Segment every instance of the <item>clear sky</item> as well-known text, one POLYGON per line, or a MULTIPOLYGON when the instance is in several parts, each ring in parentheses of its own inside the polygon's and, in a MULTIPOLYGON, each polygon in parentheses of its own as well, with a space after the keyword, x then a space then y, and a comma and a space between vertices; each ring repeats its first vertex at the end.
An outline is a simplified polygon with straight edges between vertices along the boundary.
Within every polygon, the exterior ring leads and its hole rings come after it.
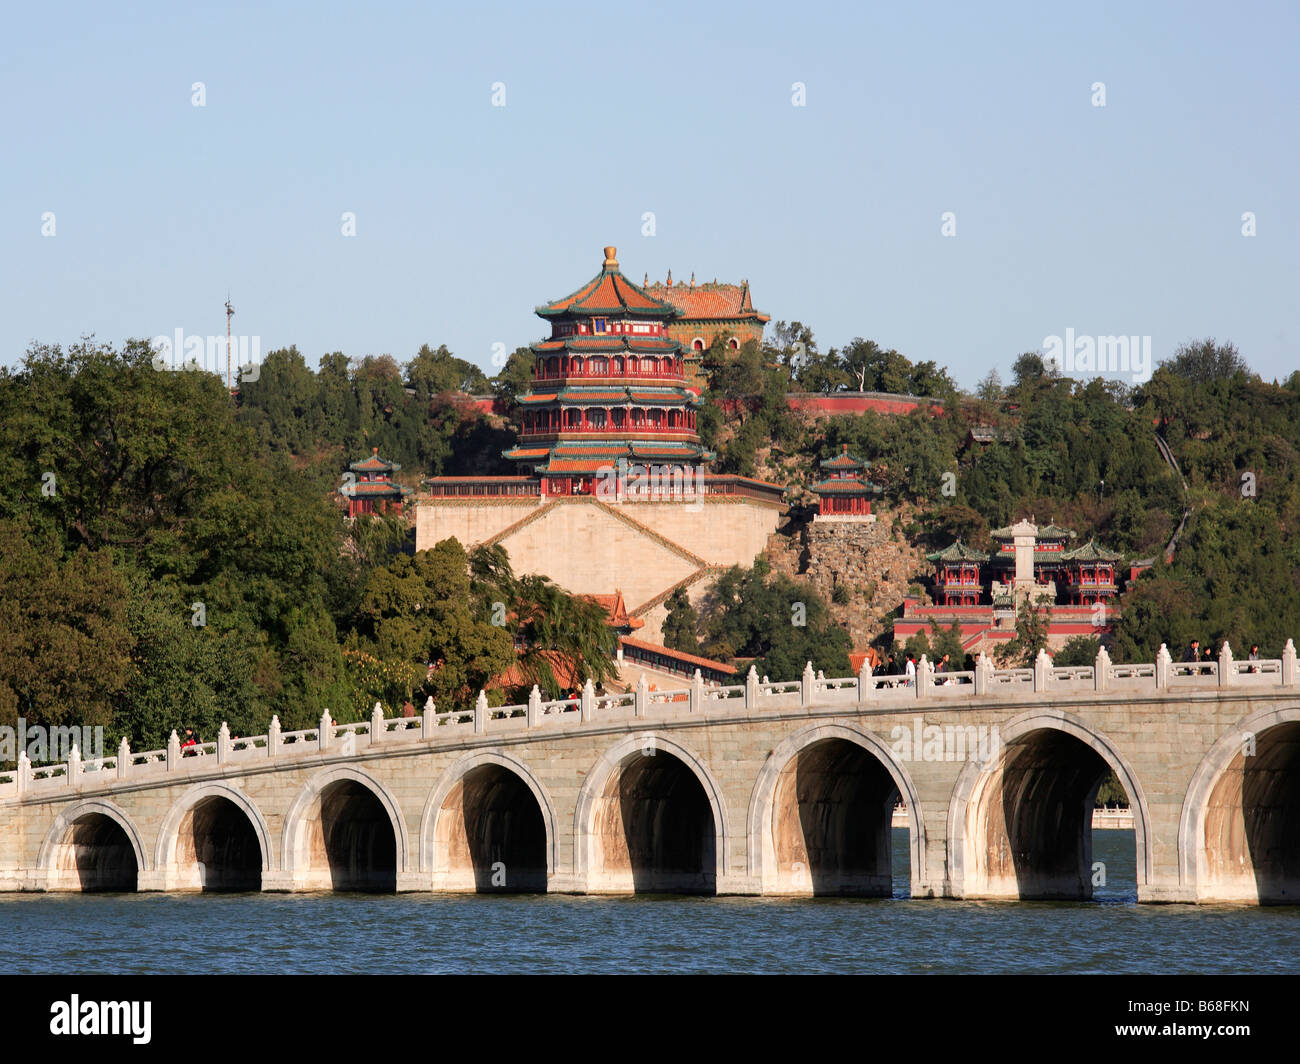
POLYGON ((8 7, 0 43, 0 362, 14 364, 31 342, 224 333, 227 290, 235 306, 234 332, 259 337, 263 351, 295 343, 313 366, 326 351, 411 358, 421 343, 444 344, 490 371, 494 342, 513 349, 546 331, 532 308, 571 291, 600 270, 602 245, 613 244, 629 278, 749 280, 758 309, 811 325, 822 348, 861 336, 947 366, 962 386, 1065 333, 1151 335, 1156 360, 1192 337, 1229 338, 1267 379, 1300 368, 1300 5, 1283 3, 884 4, 795 2, 697 3, 662 4, 174 4, 32 3, 8 7), (1243 213, 1254 212, 1257 236, 1242 236, 1243 213), (356 236, 342 236, 344 212, 354 212, 356 236), (955 212, 956 236, 940 234, 947 211, 955 212), (204 83, 205 107, 192 106, 194 82, 204 83), (1105 83, 1105 107, 1094 106, 1094 82, 1105 83), (794 82, 805 85, 805 106, 793 106, 794 82), (505 107, 492 106, 496 82, 505 85, 505 107))

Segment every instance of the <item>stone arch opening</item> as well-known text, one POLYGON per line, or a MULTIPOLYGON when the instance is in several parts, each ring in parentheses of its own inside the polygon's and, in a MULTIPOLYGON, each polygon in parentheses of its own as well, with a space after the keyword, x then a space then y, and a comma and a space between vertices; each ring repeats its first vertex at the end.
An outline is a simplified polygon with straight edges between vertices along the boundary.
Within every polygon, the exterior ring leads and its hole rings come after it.
POLYGON ((167 889, 225 892, 259 891, 262 884, 263 853, 257 830, 245 810, 227 797, 212 794, 195 802, 184 814, 177 828, 174 851, 171 862, 174 879, 167 889))
POLYGON ((1204 849, 1198 895, 1204 900, 1247 901, 1265 904, 1300 904, 1300 721, 1287 721, 1256 733, 1245 733, 1234 754, 1216 778, 1205 802, 1201 839, 1204 849))
POLYGON ((302 889, 369 892, 391 892, 396 890, 397 866, 397 838, 388 809, 375 792, 357 779, 343 778, 326 784, 312 802, 303 819, 301 856, 303 867, 297 876, 302 889))
POLYGON ((440 807, 435 830, 435 846, 440 858, 434 884, 437 889, 512 893, 546 892, 548 873, 548 839, 543 809, 525 780, 505 765, 490 763, 470 768, 451 788, 440 807))
POLYGON ((86 812, 68 823, 54 847, 50 864, 52 874, 50 889, 88 892, 123 892, 136 890, 140 868, 136 849, 123 826, 115 818, 100 812, 86 812))
POLYGON ((717 887, 717 826, 709 797, 699 778, 681 758, 652 746, 630 753, 617 762, 596 799, 593 820, 593 862, 588 889, 599 891, 714 894, 717 887))
POLYGON ((828 738, 805 745, 786 762, 775 783, 771 822, 776 892, 824 895, 891 896, 893 891, 892 856, 892 816, 900 790, 885 765, 859 744, 840 738, 828 738))
MULTIPOLYGON (((1110 882, 1110 869, 1094 867, 1092 821, 1097 792, 1114 767, 1094 746, 1055 726, 1025 729, 1004 744, 993 763, 982 772, 967 805, 966 896, 1053 900, 1087 900, 1093 897, 1094 887, 1110 882)), ((1135 816, 1141 816, 1140 803, 1124 782, 1125 774, 1115 773, 1126 790, 1135 816)))

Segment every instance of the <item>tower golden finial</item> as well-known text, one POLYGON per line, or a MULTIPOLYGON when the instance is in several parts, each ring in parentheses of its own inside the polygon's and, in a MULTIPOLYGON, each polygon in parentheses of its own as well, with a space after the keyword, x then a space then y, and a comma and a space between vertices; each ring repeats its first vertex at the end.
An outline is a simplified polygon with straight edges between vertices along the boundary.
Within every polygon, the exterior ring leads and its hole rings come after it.
POLYGON ((605 246, 603 250, 605 255, 604 268, 617 268, 619 264, 616 258, 616 246, 605 246))

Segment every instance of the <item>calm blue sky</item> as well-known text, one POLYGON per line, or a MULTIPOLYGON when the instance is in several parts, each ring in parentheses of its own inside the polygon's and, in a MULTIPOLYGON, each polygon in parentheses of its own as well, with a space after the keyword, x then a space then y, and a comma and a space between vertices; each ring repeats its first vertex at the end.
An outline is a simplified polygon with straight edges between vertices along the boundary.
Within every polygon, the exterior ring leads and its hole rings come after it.
POLYGON ((0 362, 16 363, 30 342, 224 332, 223 302, 232 293, 235 332, 260 336, 263 350, 295 343, 313 365, 325 351, 410 357, 422 342, 443 343, 489 370, 493 343, 524 344, 544 333, 533 306, 567 293, 599 271, 602 244, 615 244, 629 277, 749 280, 759 309, 810 324, 823 348, 859 335, 945 365, 965 387, 1056 333, 1151 335, 1157 360, 1191 337, 1228 338, 1269 379, 1300 367, 1300 9, 1295 4, 1225 3, 928 4, 784 3, 625 5, 259 4, 28 4, 8 8, 0 44, 0 362), (941 236, 942 212, 956 212, 956 237, 941 236), (356 213, 356 237, 341 236, 342 212, 356 213), (1258 236, 1241 236, 1243 212, 1255 212, 1258 236), (505 83, 506 107, 491 106, 492 83, 505 83), (806 107, 792 107, 792 83, 806 84, 806 107), (42 236, 42 213, 54 211, 56 236, 42 236), (205 83, 206 107, 191 106, 195 81, 205 83), (1106 107, 1091 105, 1096 81, 1105 82, 1106 107), (641 235, 645 211, 655 212, 655 236, 641 235))

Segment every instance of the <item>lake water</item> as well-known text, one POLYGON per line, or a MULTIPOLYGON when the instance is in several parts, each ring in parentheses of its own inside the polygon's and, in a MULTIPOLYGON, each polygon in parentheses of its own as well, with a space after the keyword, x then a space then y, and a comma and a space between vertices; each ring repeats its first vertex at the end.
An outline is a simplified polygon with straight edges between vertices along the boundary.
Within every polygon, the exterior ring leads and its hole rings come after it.
POLYGON ((786 973, 1300 973, 1300 909, 1136 905, 1132 831, 1094 831, 1094 858, 1106 863, 1108 882, 1089 903, 963 902, 907 899, 908 832, 894 829, 894 868, 902 870, 893 899, 768 899, 764 898, 278 894, 188 895, 0 895, 0 973, 655 973, 727 972, 786 973))

